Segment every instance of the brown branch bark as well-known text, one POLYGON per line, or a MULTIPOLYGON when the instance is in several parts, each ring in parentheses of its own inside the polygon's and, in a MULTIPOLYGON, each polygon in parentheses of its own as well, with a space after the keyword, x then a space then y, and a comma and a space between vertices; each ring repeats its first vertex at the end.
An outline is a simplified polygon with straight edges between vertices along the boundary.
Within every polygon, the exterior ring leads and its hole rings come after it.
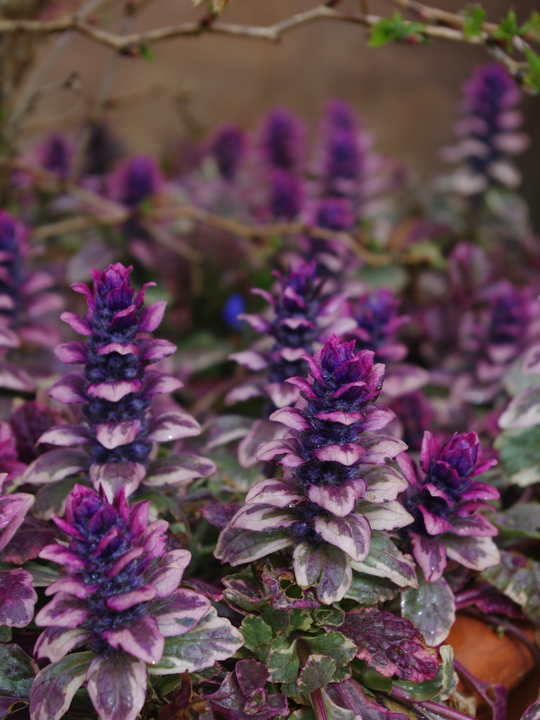
MULTIPOLYGON (((142 46, 179 37, 192 37, 204 34, 214 34, 263 40, 277 43, 285 34, 298 28, 320 20, 330 20, 362 25, 371 28, 384 18, 380 16, 362 13, 347 13, 325 5, 319 5, 311 9, 294 15, 270 26, 247 26, 217 21, 211 23, 189 22, 121 36, 96 26, 77 14, 43 22, 32 20, 0 20, 0 34, 21 32, 47 34, 63 32, 73 30, 119 53, 137 55, 142 46)), ((484 23, 484 31, 481 35, 467 38, 462 31, 463 19, 458 15, 422 5, 411 0, 391 0, 401 7, 419 13, 427 22, 424 32, 429 37, 486 46, 488 50, 489 30, 493 30, 496 26, 488 23, 484 23), (442 22, 446 25, 432 24, 429 22, 442 22)), ((517 63, 500 49, 497 58, 506 65, 514 75, 523 67, 523 63, 517 63)))

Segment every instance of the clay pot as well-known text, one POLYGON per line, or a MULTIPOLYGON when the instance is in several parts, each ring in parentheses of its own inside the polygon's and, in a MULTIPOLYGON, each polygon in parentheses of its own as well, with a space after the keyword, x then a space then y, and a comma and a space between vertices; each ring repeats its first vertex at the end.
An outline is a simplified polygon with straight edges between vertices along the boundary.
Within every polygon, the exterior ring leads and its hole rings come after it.
MULTIPOLYGON (((522 643, 507 635, 499 636, 494 628, 478 619, 459 612, 454 625, 446 642, 454 647, 455 657, 473 676, 484 682, 503 685, 508 692, 518 687, 514 700, 510 694, 508 720, 519 720, 521 713, 530 703, 521 708, 522 703, 527 701, 528 696, 532 697, 531 703, 536 699, 540 680, 538 673, 533 673, 524 685, 523 682, 535 667, 535 661, 529 649, 522 643), (524 691, 527 684, 526 692, 522 692, 522 683, 524 691)), ((474 695, 477 699, 480 718, 490 716, 485 714, 484 702, 470 686, 468 682, 462 680, 458 687, 459 691, 474 695)), ((529 622, 514 622, 530 639, 534 642, 534 626, 529 622)))

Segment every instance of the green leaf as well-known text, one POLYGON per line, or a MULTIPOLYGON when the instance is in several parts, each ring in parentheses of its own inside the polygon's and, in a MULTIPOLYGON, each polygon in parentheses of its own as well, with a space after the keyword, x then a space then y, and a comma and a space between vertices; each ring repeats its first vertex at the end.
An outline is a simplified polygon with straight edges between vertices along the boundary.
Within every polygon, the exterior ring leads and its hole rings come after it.
POLYGON ((384 578, 380 578, 357 572, 354 572, 351 586, 345 595, 345 598, 350 598, 365 606, 371 606, 381 602, 385 602, 394 598, 398 595, 400 588, 395 584, 384 578))
POLYGON ((500 23, 498 28, 493 33, 494 38, 505 41, 507 46, 507 51, 511 53, 513 39, 518 33, 519 29, 518 27, 516 14, 514 10, 509 10, 508 15, 500 23))
POLYGON ((96 657, 92 652, 83 652, 68 655, 58 662, 49 665, 39 672, 32 687, 30 699, 30 712, 33 720, 59 720, 69 708, 74 695, 86 679, 87 671, 91 661, 96 657))
POLYGON ((442 660, 441 674, 442 688, 440 692, 435 699, 438 702, 443 702, 447 700, 456 688, 458 679, 454 669, 454 651, 452 646, 448 645, 443 645, 438 649, 442 660))
POLYGON ((270 674, 270 682, 276 682, 293 683, 297 680, 299 668, 299 660, 296 649, 296 640, 290 642, 285 638, 278 638, 274 643, 267 660, 267 668, 270 674))
POLYGON ((522 607, 525 614, 535 623, 540 623, 540 594, 538 590, 540 583, 540 563, 525 558, 519 554, 501 550, 501 563, 484 571, 481 576, 504 594, 522 607))
POLYGON ((272 608, 271 606, 267 605, 261 614, 261 616, 264 620, 272 629, 275 636, 281 633, 287 628, 289 617, 289 613, 285 610, 272 608))
POLYGON ((160 662, 154 666, 149 666, 148 670, 152 674, 161 675, 182 673, 186 671, 193 672, 211 667, 215 662, 227 659, 233 655, 243 644, 244 640, 242 634, 232 626, 227 619, 218 617, 215 609, 211 607, 209 611, 195 627, 182 635, 166 638, 163 656, 160 662))
POLYGON ((323 688, 331 682, 336 668, 336 663, 334 659, 323 655, 311 655, 302 669, 297 682, 297 687, 299 692, 308 695, 319 689, 323 688))
POLYGON ((338 627, 343 623, 345 616, 344 611, 338 608, 332 607, 317 607, 313 614, 315 625, 320 625, 338 627))
POLYGON ((262 618, 253 616, 248 616, 241 622, 240 630, 244 638, 244 646, 255 653, 260 645, 269 642, 273 639, 272 629, 262 618))
POLYGON ((12 629, 9 627, 4 626, 0 626, 0 642, 3 643, 7 643, 11 641, 12 637, 12 629))
POLYGON ((411 557, 400 552, 389 537, 381 532, 373 532, 371 540, 369 553, 362 563, 351 562, 353 569, 367 575, 371 575, 389 580, 401 587, 417 587, 417 582, 415 564, 411 557))
POLYGON ((352 661, 356 654, 357 649, 354 643, 338 632, 330 631, 318 636, 305 636, 302 638, 308 646, 311 652, 316 655, 323 655, 328 656, 334 660, 337 667, 341 667, 352 661))
POLYGON ((417 573, 419 586, 417 589, 411 588, 404 591, 401 596, 401 606, 402 616, 411 621, 421 632, 429 646, 434 647, 438 645, 446 639, 455 620, 455 604, 454 595, 444 577, 433 583, 427 583, 423 577, 423 572, 417 573))
POLYGON ((486 16, 486 12, 480 5, 472 5, 465 8, 465 17, 463 29, 465 37, 468 39, 480 35, 482 31, 482 26, 486 16))
POLYGON ((425 34, 425 24, 406 21, 397 10, 391 18, 383 18, 373 26, 371 36, 367 46, 372 47, 379 47, 393 41, 402 41, 414 38, 418 42, 427 43, 427 37, 425 34))
POLYGON ((540 504, 536 503, 525 503, 500 512, 491 518, 492 523, 499 529, 499 533, 501 537, 540 539, 540 504))
POLYGON ((140 56, 149 62, 153 62, 155 61, 155 57, 152 51, 148 45, 144 44, 143 44, 139 46, 139 52, 140 56))
POLYGON ((518 430, 508 430, 501 433, 494 443, 495 448, 500 451, 500 462, 503 470, 508 476, 511 483, 524 487, 540 481, 540 426, 518 430))
POLYGON ((320 694, 324 710, 324 717, 328 720, 358 720, 358 715, 352 710, 346 709, 334 703, 323 688, 321 689, 320 694))
POLYGON ((528 67, 525 73, 524 80, 524 84, 535 94, 540 93, 540 57, 532 49, 525 47, 523 50, 528 62, 528 67))
POLYGON ((529 18, 519 29, 519 35, 528 39, 538 42, 540 41, 540 14, 537 10, 533 10, 529 18))
POLYGON ((16 644, 0 645, 0 717, 3 718, 11 712, 15 705, 22 703, 27 704, 31 687, 38 668, 32 659, 16 644))

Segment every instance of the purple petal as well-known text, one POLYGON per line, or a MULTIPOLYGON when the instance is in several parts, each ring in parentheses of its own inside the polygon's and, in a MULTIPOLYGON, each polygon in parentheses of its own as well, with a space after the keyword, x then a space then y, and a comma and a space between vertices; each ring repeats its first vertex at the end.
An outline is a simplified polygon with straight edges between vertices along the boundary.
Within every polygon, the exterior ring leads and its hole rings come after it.
POLYGON ((45 443, 63 447, 67 447, 77 445, 84 445, 89 443, 90 439, 89 429, 83 425, 60 425, 49 429, 39 438, 38 443, 45 443))
POLYGON ((445 535, 441 542, 443 542, 447 554, 450 559, 455 560, 470 569, 481 571, 498 564, 501 560, 499 550, 490 537, 465 537, 445 535))
POLYGON ((288 407, 284 407, 274 411, 269 417, 269 421, 278 422, 292 429, 300 431, 311 428, 309 423, 298 410, 288 407))
POLYGON ((145 484, 150 486, 173 485, 187 485, 194 479, 202 477, 208 477, 216 472, 216 465, 210 460, 201 456, 187 455, 174 455, 158 459, 151 463, 145 480, 145 484))
POLYGON ((52 311, 58 312, 64 307, 64 303, 62 297, 56 293, 52 292, 46 292, 36 295, 27 301, 26 309, 29 317, 35 318, 52 311))
POLYGON ((139 325, 139 330, 142 331, 153 332, 160 324, 163 318, 167 304, 166 301, 159 301, 150 305, 143 310, 140 316, 139 325))
POLYGON ((239 386, 230 391, 226 396, 224 401, 227 406, 233 405, 239 402, 244 402, 255 397, 259 397, 263 395, 261 388, 253 384, 248 383, 239 386))
POLYGON ((320 462, 336 462, 346 466, 352 466, 361 458, 365 455, 365 451, 363 447, 354 443, 348 443, 344 445, 330 445, 315 450, 313 454, 320 462))
POLYGON ((142 464, 130 462, 125 462, 121 463, 108 463, 101 465, 90 465, 90 478, 95 489, 99 491, 101 487, 110 503, 119 491, 124 487, 127 496, 131 495, 138 487, 141 481, 145 478, 146 472, 146 468, 142 464))
POLYGON ((106 631, 102 633, 104 639, 115 649, 124 651, 145 663, 153 665, 160 661, 163 654, 164 644, 164 638, 159 631, 157 621, 152 617, 147 615, 128 627, 117 630, 106 631))
POLYGON ((230 528, 241 528, 247 530, 261 531, 286 528, 294 524, 298 521, 296 515, 281 508, 277 508, 273 505, 245 505, 236 514, 230 522, 230 528))
POLYGON ((88 458, 86 454, 80 450, 62 449, 54 449, 36 458, 27 468, 23 476, 24 482, 39 485, 45 483, 51 483, 68 477, 86 469, 88 462, 88 458))
POLYGON ((271 533, 263 533, 228 527, 220 535, 214 554, 217 558, 234 566, 239 564, 253 561, 271 554, 294 544, 294 540, 287 531, 278 531, 271 533))
POLYGON ((419 506, 418 509, 422 514, 427 533, 430 535, 439 535, 452 530, 452 526, 450 522, 429 512, 426 508, 419 506))
POLYGON ((72 374, 62 378, 54 384, 49 393, 51 397, 61 403, 65 404, 85 402, 87 400, 85 391, 86 383, 84 377, 72 374))
POLYGON ((361 562, 368 555, 370 542, 371 532, 369 524, 363 516, 355 514, 351 514, 345 518, 324 518, 319 516, 315 517, 313 524, 315 531, 326 541, 342 550, 356 562, 361 562))
POLYGON ((445 548, 437 539, 409 531, 413 547, 413 555, 423 572, 425 578, 428 583, 435 582, 441 578, 447 564, 445 548))
POLYGON ((258 483, 249 490, 245 499, 245 504, 266 504, 281 508, 285 507, 290 503, 301 501, 304 496, 294 486, 281 479, 275 479, 269 478, 258 483))
POLYGON ((365 483, 361 480, 354 480, 352 481, 345 481, 338 486, 324 485, 310 485, 308 491, 308 496, 310 500, 336 516, 341 517, 345 517, 354 510, 358 498, 361 497, 366 488, 365 483))
POLYGON ((96 438, 106 449, 111 449, 134 442, 138 435, 141 427, 141 420, 123 420, 125 421, 100 424, 96 425, 96 438))
POLYGON ((162 339, 143 340, 140 344, 141 359, 145 361, 152 362, 158 361, 173 354, 177 350, 177 346, 168 340, 162 339))
POLYGON ((139 348, 137 345, 130 343, 122 343, 116 342, 97 348, 97 355, 104 356, 115 352, 123 356, 128 354, 139 355, 139 348))
POLYGON ((38 658, 47 658, 53 663, 57 663, 72 650, 79 646, 83 645, 89 637, 88 631, 80 628, 71 629, 67 628, 47 627, 40 635, 34 647, 34 655, 38 658))
POLYGON ((96 657, 91 663, 87 673, 87 690, 93 705, 101 720, 135 720, 142 709, 146 698, 147 682, 147 669, 145 663, 124 653, 96 657))
POLYGON ((251 428, 247 434, 240 442, 238 448, 238 460, 241 466, 245 468, 251 467, 257 463, 257 454, 261 447, 272 440, 283 437, 285 430, 284 426, 265 420, 258 420, 252 423, 251 428))
POLYGON ((151 585, 146 585, 138 589, 108 598, 105 602, 106 607, 115 611, 121 612, 130 608, 140 603, 147 602, 154 599, 156 596, 156 589, 151 585))
POLYGON ((90 611, 85 603, 65 593, 58 593, 48 604, 39 611, 35 618, 35 623, 39 626, 45 626, 64 627, 72 629, 79 627, 90 614, 90 611))
POLYGON ((54 582, 45 589, 45 595, 50 596, 55 594, 58 592, 64 592, 73 595, 79 599, 85 599, 89 597, 97 590, 98 586, 96 585, 90 585, 69 575, 67 575, 54 582))
POLYGON ((27 393, 31 392, 35 392, 35 383, 25 370, 3 361, 0 361, 0 387, 9 390, 17 392, 23 392, 27 393))
POLYGON ((130 393, 140 391, 142 386, 141 381, 137 380, 131 381, 121 381, 107 382, 89 385, 87 389, 87 394, 92 397, 95 397, 107 400, 111 402, 117 402, 130 393))
POLYGON ((246 314, 242 313, 237 316, 237 319, 243 320, 249 324, 256 332, 261 333, 265 333, 269 331, 270 327, 267 321, 262 318, 261 316, 253 314, 246 314))
POLYGON ((73 363, 83 363, 87 362, 88 346, 85 342, 78 342, 74 341, 72 342, 64 343, 57 346, 54 350, 55 355, 60 361, 68 364, 73 363))
POLYGON ((255 372, 265 369, 268 365, 266 360, 260 353, 250 350, 229 354, 229 359, 233 360, 242 365, 255 372))
POLYGON ((159 632, 165 637, 177 636, 183 634, 195 626, 201 620, 211 607, 210 601, 198 593, 188 590, 178 589, 170 596, 152 603, 150 611, 157 621, 159 632))
POLYGON ((145 376, 143 391, 145 395, 150 396, 158 394, 169 394, 183 387, 183 383, 178 378, 155 371, 148 371, 145 376))
POLYGON ((279 408, 292 405, 296 402, 299 396, 299 391, 295 386, 291 387, 289 383, 267 383, 264 388, 274 405, 279 408))
POLYGON ((381 435, 370 436, 362 437, 359 441, 366 451, 363 462, 369 463, 382 464, 397 457, 402 452, 407 450, 407 445, 403 442, 389 436, 381 435))
POLYGON ((278 455, 283 454, 299 458, 300 464, 304 461, 296 454, 299 450, 298 441, 294 438, 286 438, 271 441, 262 446, 257 453, 257 460, 266 462, 273 460, 278 455))
POLYGON ((320 420, 338 423, 347 426, 363 420, 365 414, 359 412, 332 411, 334 412, 328 412, 318 413, 314 416, 320 420))
POLYGON ((404 527, 412 523, 414 519, 399 502, 393 501, 379 504, 362 503, 357 511, 362 513, 368 521, 372 530, 391 530, 404 527))
POLYGON ((60 565, 65 565, 74 570, 85 568, 85 562, 63 545, 55 544, 44 547, 38 556, 42 559, 49 560, 60 565))
POLYGON ((74 313, 70 312, 64 312, 60 315, 60 319, 66 323, 76 332, 84 336, 92 336, 92 331, 87 322, 79 317, 74 313))
POLYGON ((183 572, 190 562, 191 554, 188 550, 172 550, 159 559, 158 563, 145 572, 144 578, 147 583, 154 586, 157 593, 156 598, 162 598, 169 596, 178 586, 182 578, 183 572))
POLYGON ((201 427, 197 421, 188 413, 178 412, 170 412, 160 414, 153 419, 149 430, 148 439, 157 442, 167 442, 199 435, 201 432, 201 427))
POLYGON ((20 347, 20 341, 18 335, 12 330, 2 321, 0 319, 0 347, 15 348, 20 347))

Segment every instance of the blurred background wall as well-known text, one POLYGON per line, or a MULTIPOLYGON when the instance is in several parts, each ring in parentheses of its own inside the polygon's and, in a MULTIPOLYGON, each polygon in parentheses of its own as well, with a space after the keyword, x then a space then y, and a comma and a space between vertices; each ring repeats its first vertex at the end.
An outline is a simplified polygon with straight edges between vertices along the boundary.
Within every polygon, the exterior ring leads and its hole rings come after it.
MULTIPOLYGON (((29 130, 43 127, 49 118, 60 116, 59 123, 76 132, 78 123, 106 76, 112 82, 110 97, 130 96, 132 101, 107 112, 107 117, 130 151, 162 154, 167 141, 186 133, 203 133, 228 119, 250 129, 269 106, 283 105, 302 115, 314 126, 326 98, 341 97, 353 104, 376 137, 378 151, 404 161, 422 178, 427 179, 445 169, 437 154, 440 147, 452 142, 460 87, 475 65, 490 61, 480 48, 439 41, 424 47, 393 45, 377 49, 367 49, 365 30, 360 26, 322 20, 289 33, 278 45, 262 41, 208 35, 197 38, 178 38, 152 46, 153 61, 120 57, 111 64, 112 53, 76 35, 48 80, 61 79, 76 70, 81 80, 83 102, 67 92, 52 95, 40 104, 29 130)), ((524 178, 523 190, 532 210, 536 228, 540 228, 540 98, 524 98, 525 129, 534 137, 532 147, 519 159, 524 178)), ((270 24, 314 6, 318 0, 233 0, 223 19, 229 22, 258 25, 270 24)), ((202 9, 192 10, 191 0, 154 0, 127 26, 112 15, 104 18, 110 30, 129 32, 182 22, 200 16, 202 9)), ((484 0, 489 19, 498 20, 513 6, 522 22, 539 3, 529 0, 484 0)), ((386 0, 368 0, 372 13, 391 14, 396 7, 386 0)), ((463 7, 465 0, 435 0, 434 6, 456 11, 463 7)), ((344 0, 339 8, 358 12, 360 0, 344 0)), ((41 52, 43 58, 55 40, 51 38, 41 52)), ((67 5, 77 6, 77 0, 63 0, 67 5)))

